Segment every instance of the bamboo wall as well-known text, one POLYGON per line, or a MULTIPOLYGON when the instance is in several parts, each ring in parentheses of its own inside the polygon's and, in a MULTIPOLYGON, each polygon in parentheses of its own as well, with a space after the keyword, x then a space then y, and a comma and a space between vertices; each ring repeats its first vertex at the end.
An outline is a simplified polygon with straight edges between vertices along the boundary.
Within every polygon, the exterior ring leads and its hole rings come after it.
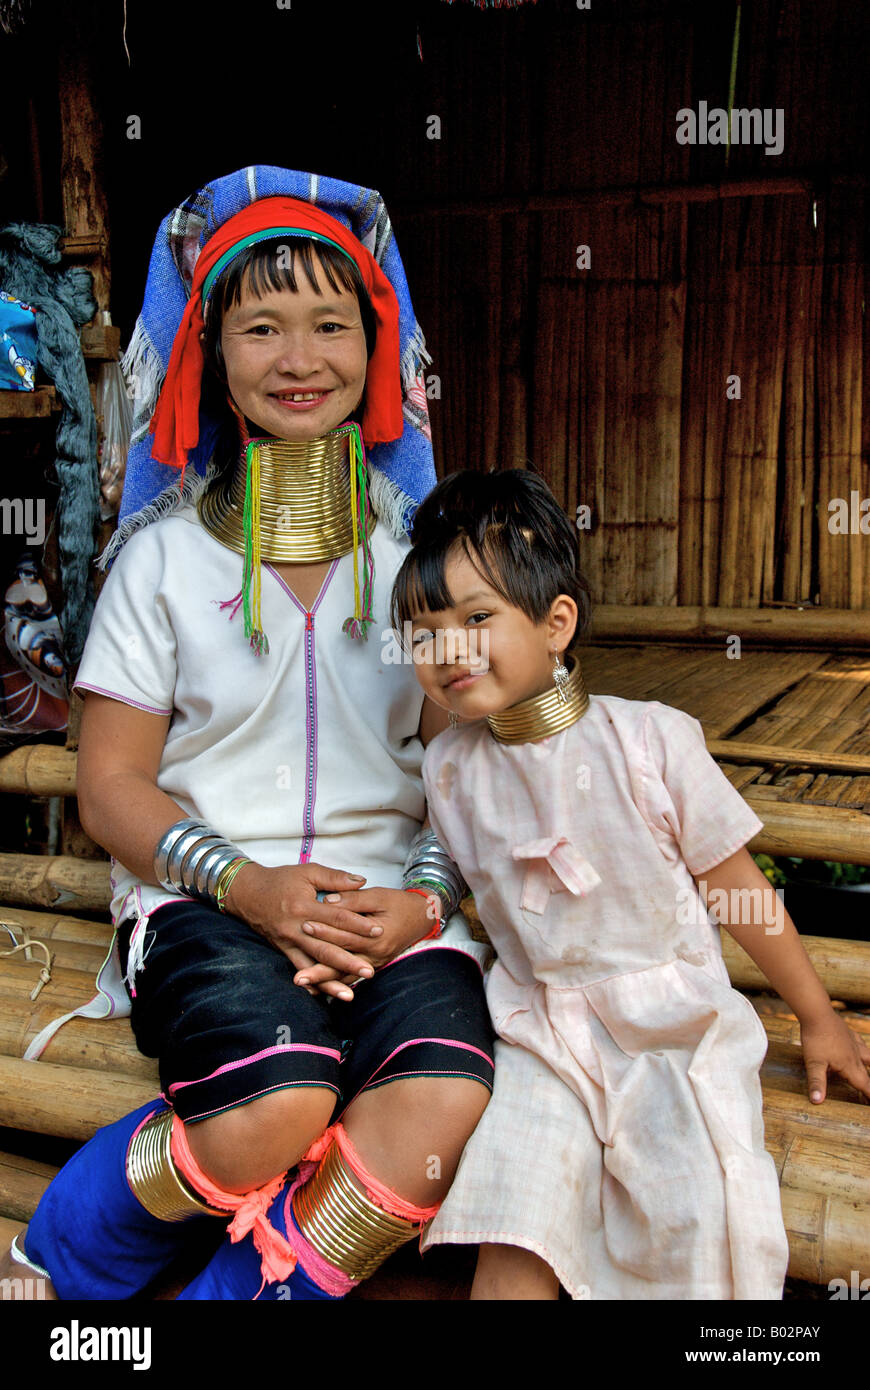
POLYGON ((208 179, 254 161, 319 170, 379 188, 387 200, 442 394, 430 402, 438 470, 535 465, 571 515, 581 503, 592 509, 592 529, 580 536, 597 603, 739 607, 813 602, 828 607, 870 608, 870 536, 829 534, 828 501, 870 496, 865 315, 868 7, 845 0, 742 0, 735 106, 784 109, 784 151, 769 157, 760 146, 721 146, 676 143, 677 110, 727 104, 735 4, 699 5, 693 0, 594 0, 586 12, 567 0, 496 10, 432 0, 360 7, 354 0, 237 15, 230 26, 202 26, 197 8, 152 0, 147 24, 130 12, 130 65, 119 56, 120 26, 96 23, 92 48, 103 120, 114 317, 127 341, 139 309, 153 234, 166 211, 208 179), (182 120, 166 93, 190 90, 189 52, 197 51, 198 93, 182 120), (726 377, 740 375, 741 400, 726 399, 726 377), (127 139, 128 114, 141 116, 142 139, 127 139), (591 268, 577 268, 575 247, 589 245, 591 268), (239 79, 238 48, 257 59, 239 79), (441 122, 439 139, 429 139, 432 116, 441 122))
MULTIPOLYGON (((812 602, 833 607, 870 607, 870 535, 829 533, 829 499, 870 498, 864 345, 866 86, 867 14, 848 5, 762 1, 743 8, 735 106, 783 107, 785 140, 779 157, 752 146, 717 147, 679 145, 675 138, 677 109, 726 103, 734 7, 610 6, 608 18, 585 24, 565 5, 544 25, 539 8, 488 32, 493 44, 483 52, 470 15, 464 38, 442 26, 436 60, 450 75, 451 147, 431 155, 440 164, 426 200, 399 207, 395 218, 404 245, 411 234, 415 296, 442 383, 443 402, 433 404, 441 468, 537 466, 571 515, 580 503, 592 508, 592 530, 581 534, 585 564, 599 603, 749 606, 812 602), (591 269, 577 269, 575 247, 590 247, 591 269), (741 399, 726 399, 726 379, 739 374, 741 399), (486 114, 486 95, 501 94, 486 114)), ((448 89, 432 78, 431 110, 448 89)))

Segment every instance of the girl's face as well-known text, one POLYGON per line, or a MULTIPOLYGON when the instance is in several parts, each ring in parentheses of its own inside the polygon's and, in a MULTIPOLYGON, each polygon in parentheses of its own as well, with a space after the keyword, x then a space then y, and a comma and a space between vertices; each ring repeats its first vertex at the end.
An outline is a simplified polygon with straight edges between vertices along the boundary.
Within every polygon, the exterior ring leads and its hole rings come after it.
POLYGON ((470 720, 498 713, 523 700, 553 688, 553 652, 564 652, 573 634, 578 608, 567 594, 555 598, 547 618, 538 624, 492 589, 461 548, 455 548, 445 563, 445 579, 455 605, 433 614, 425 610, 412 614, 411 638, 415 672, 426 694, 438 705, 470 720))
POLYGON ((303 442, 319 438, 345 421, 361 402, 365 384, 367 360, 365 336, 356 294, 343 288, 332 289, 321 268, 316 273, 319 295, 303 274, 297 279, 298 290, 269 291, 258 299, 244 286, 240 303, 226 310, 221 329, 221 343, 230 394, 243 415, 262 432, 286 440, 303 442))

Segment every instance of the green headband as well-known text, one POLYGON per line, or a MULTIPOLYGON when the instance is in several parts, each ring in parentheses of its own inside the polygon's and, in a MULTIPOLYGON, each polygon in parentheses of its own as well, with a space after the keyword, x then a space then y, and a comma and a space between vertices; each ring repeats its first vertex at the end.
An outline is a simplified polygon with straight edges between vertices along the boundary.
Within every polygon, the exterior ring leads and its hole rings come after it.
POLYGON ((202 292, 202 304, 204 309, 217 278, 228 265, 249 246, 264 240, 273 239, 285 235, 296 235, 319 241, 332 246, 355 265, 354 258, 335 241, 319 233, 298 227, 280 227, 257 231, 246 236, 222 255, 209 272, 204 281, 202 292))

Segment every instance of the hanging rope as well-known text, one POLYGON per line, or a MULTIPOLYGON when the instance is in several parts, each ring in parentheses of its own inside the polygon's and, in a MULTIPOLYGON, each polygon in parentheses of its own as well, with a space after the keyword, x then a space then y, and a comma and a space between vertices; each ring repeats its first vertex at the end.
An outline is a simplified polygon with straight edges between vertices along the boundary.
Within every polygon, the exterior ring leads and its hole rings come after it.
POLYGON ((24 927, 18 927, 23 934, 23 940, 19 942, 10 924, 2 922, 0 926, 6 930, 15 945, 8 949, 0 952, 0 958, 13 956, 21 951, 25 951, 25 961, 29 962, 33 960, 32 949, 43 952, 45 957, 45 965, 41 968, 38 981, 30 995, 32 1002, 36 999, 44 986, 51 982, 51 969, 54 957, 43 942, 31 939, 24 927))

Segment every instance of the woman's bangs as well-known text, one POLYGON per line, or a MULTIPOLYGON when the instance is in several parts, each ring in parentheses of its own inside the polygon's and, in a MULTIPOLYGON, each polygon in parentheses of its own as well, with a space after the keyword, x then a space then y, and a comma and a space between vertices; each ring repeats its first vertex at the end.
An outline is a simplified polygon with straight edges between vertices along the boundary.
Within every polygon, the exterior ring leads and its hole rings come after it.
POLYGON ((345 257, 328 246, 321 247, 303 238, 257 244, 228 267, 224 284, 223 310, 240 302, 245 289, 259 300, 268 292, 297 291, 296 259, 298 254, 307 279, 313 290, 323 292, 316 274, 320 269, 331 289, 357 294, 352 267, 345 257))

